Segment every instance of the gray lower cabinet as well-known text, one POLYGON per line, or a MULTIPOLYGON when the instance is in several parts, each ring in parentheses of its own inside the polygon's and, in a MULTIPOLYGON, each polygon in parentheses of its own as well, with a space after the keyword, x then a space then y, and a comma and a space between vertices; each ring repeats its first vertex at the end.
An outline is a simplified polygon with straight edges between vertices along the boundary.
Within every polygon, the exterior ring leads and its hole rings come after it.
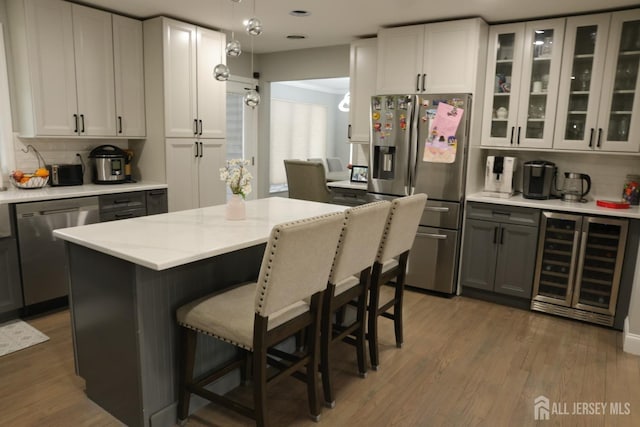
POLYGON ((168 213, 168 206, 167 189, 158 189, 156 190, 149 190, 145 192, 146 200, 146 211, 147 215, 151 215, 163 213, 168 213))
POLYGON ((370 201, 368 197, 366 189, 356 189, 340 187, 331 187, 332 196, 331 197, 331 203, 349 206, 356 206, 368 203, 370 201))
POLYGON ((538 210, 532 209, 480 203, 469 203, 467 209, 461 271, 461 284, 463 288, 472 288, 530 300, 535 269, 539 219, 540 215, 538 210))
POLYGON ((152 190, 120 193, 99 196, 100 214, 100 222, 110 221, 168 212, 167 195, 167 189, 152 190))
POLYGON ((19 309, 23 306, 23 302, 20 278, 18 254, 18 250, 15 236, 14 215, 10 205, 6 204, 0 204, 0 321, 4 320, 3 318, 19 309))
POLYGON ((0 319, 2 314, 12 312, 18 310, 23 306, 22 297, 18 257, 16 239, 12 237, 0 239, 0 319))

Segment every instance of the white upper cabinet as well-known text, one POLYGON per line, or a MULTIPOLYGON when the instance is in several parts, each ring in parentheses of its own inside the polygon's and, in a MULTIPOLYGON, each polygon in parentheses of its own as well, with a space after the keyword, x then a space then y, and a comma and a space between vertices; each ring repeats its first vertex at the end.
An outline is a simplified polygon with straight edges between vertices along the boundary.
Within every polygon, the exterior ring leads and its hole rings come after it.
POLYGON ((635 116, 639 110, 638 87, 638 68, 640 57, 640 10, 582 16, 568 18, 558 108, 558 118, 555 135, 554 149, 638 152, 640 127, 635 116))
POLYGON ((94 9, 73 4, 72 11, 74 44, 73 49, 75 53, 77 97, 78 101, 79 128, 78 135, 95 136, 116 136, 116 130, 114 78, 113 65, 113 42, 111 14, 94 9))
POLYGON ((378 34, 377 79, 376 84, 377 94, 426 93, 475 93, 480 56, 485 54, 487 26, 480 18, 461 20, 396 28, 382 29, 378 34))
POLYGON ((73 135, 77 130, 77 104, 71 4, 57 1, 40 1, 8 0, 7 5, 12 45, 16 102, 18 113, 18 130, 21 136, 62 136, 73 135))
POLYGON ((217 64, 226 63, 226 55, 225 51, 226 37, 224 33, 202 28, 197 28, 196 46, 197 50, 197 113, 200 138, 224 138, 226 134, 226 83, 215 79, 213 70, 217 64))
MULTIPOLYGON (((114 61, 114 38, 112 14, 91 8, 57 0, 7 0, 7 8, 12 45, 14 71, 13 80, 15 87, 18 130, 21 136, 30 137, 67 136, 90 137, 119 137, 117 130, 116 94, 114 66, 124 66, 127 78, 133 78, 133 71, 118 58, 114 61)), ((141 69, 134 73, 138 80, 119 92, 129 91, 144 96, 141 69)), ((127 48, 143 43, 140 31, 135 39, 126 39, 127 48)), ((142 52, 138 51, 136 61, 142 62, 142 52)), ((122 38, 115 43, 122 45, 122 38)), ((144 130, 144 115, 142 126, 144 130)))
POLYGON ((222 138, 226 135, 225 98, 226 84, 215 79, 213 72, 215 66, 227 57, 221 54, 224 50, 225 38, 224 34, 185 23, 169 19, 163 19, 164 47, 165 97, 165 129, 167 137, 183 137, 222 138))
POLYGON ((136 137, 144 137, 146 132, 144 79, 144 70, 143 66, 144 60, 142 22, 137 20, 113 14, 113 38, 115 85, 116 116, 117 136, 136 137))
POLYGON ((375 95, 376 72, 377 56, 377 40, 375 39, 364 39, 351 43, 350 52, 350 91, 349 124, 348 136, 349 142, 356 143, 369 143, 370 115, 370 104, 371 96, 375 95))
POLYGON ((562 54, 565 19, 560 19, 492 26, 489 33, 489 44, 483 116, 482 145, 522 148, 550 148, 553 144, 553 137, 562 54))

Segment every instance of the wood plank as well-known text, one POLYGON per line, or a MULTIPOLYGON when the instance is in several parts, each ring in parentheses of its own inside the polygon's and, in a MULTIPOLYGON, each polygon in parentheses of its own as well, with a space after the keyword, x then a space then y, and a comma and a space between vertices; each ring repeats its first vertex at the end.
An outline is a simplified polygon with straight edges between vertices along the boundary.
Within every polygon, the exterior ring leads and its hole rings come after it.
MULTIPOLYGON (((337 402, 335 409, 324 409, 320 425, 308 420, 305 385, 294 379, 287 379, 270 389, 268 404, 271 425, 322 426, 347 425, 398 426, 504 425, 533 426, 533 399, 542 394, 554 402, 566 402, 570 411, 574 402, 630 402, 631 415, 556 416, 552 425, 640 426, 640 358, 622 352, 622 335, 619 331, 540 313, 526 311, 461 297, 449 299, 408 291, 405 298, 405 343, 402 349, 396 349, 391 320, 381 319, 380 338, 381 365, 378 371, 369 371, 366 379, 358 378, 354 347, 341 343, 335 346, 333 379, 337 402)), ((50 337, 50 341, 0 358, 0 377, 4 386, 0 399, 0 410, 7 425, 29 425, 120 426, 120 422, 85 397, 83 380, 74 375, 68 311, 61 311, 27 321, 50 337)), ((208 405, 189 418, 189 427, 229 426, 253 426, 253 421, 218 406, 208 405)), ((250 397, 250 388, 239 388, 234 394, 250 397)))

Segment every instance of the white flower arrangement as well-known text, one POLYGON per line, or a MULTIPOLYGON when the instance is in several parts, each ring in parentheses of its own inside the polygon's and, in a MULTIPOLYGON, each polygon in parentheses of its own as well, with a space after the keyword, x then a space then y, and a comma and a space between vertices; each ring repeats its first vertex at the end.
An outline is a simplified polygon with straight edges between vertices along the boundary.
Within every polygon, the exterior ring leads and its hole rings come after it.
POLYGON ((230 190, 234 194, 242 196, 243 200, 252 190, 251 181, 253 177, 247 168, 249 161, 242 159, 234 159, 226 161, 226 166, 220 169, 220 179, 229 185, 230 190))

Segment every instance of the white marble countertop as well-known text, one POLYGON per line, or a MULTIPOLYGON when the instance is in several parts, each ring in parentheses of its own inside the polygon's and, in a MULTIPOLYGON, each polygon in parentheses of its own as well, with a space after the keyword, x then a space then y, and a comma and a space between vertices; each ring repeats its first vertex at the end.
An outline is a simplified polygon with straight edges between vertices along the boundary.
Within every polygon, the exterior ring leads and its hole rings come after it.
POLYGON ((339 188, 352 189, 366 191, 367 189, 367 183, 353 182, 349 180, 338 181, 328 182, 327 185, 330 188, 339 188))
POLYGON ((524 198, 521 194, 517 194, 509 198, 502 198, 486 196, 481 193, 476 193, 465 196, 467 201, 491 203, 495 204, 515 206, 534 208, 548 210, 571 212, 575 213, 640 219, 640 206, 633 206, 627 209, 617 209, 601 207, 596 205, 596 200, 613 200, 616 198, 610 197, 590 197, 586 203, 577 203, 565 202, 559 199, 537 200, 524 198))
POLYGON ((344 210, 345 206, 274 197, 246 202, 247 219, 238 221, 225 220, 225 205, 155 215, 55 230, 53 235, 58 238, 114 256, 154 270, 162 270, 178 266, 267 242, 271 230, 276 224, 344 210))
POLYGON ((91 184, 87 184, 76 186, 68 186, 56 187, 46 186, 40 189, 19 189, 14 187, 9 183, 6 191, 0 191, 0 203, 23 203, 27 202, 88 196, 128 192, 167 188, 167 184, 147 181, 140 181, 136 183, 108 184, 103 185, 91 184))

